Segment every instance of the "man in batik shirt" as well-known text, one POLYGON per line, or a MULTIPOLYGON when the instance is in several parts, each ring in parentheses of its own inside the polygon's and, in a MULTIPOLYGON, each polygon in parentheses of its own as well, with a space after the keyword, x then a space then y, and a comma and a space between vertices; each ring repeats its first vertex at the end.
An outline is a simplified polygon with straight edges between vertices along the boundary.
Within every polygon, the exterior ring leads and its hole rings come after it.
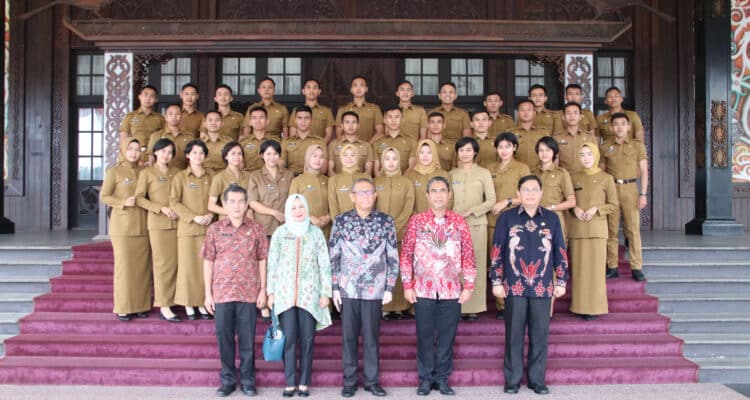
POLYGON ((337 216, 334 220, 329 244, 333 279, 333 303, 341 313, 343 344, 343 370, 344 374, 342 396, 351 397, 356 393, 358 356, 358 339, 361 333, 363 340, 363 357, 364 389, 376 396, 385 396, 386 392, 379 383, 379 347, 378 343, 379 325, 382 313, 382 305, 391 302, 393 289, 399 271, 396 232, 393 217, 373 209, 377 195, 372 179, 360 178, 354 181, 349 195, 356 208, 337 216))
POLYGON ((448 384, 448 378, 452 371, 453 346, 458 324, 461 316, 461 305, 470 299, 473 290, 476 273, 475 256, 469 227, 464 217, 446 208, 450 198, 450 186, 445 178, 437 176, 428 181, 426 195, 430 209, 412 216, 403 239, 401 260, 401 274, 405 299, 414 305, 417 334, 417 365, 419 377, 418 396, 428 395, 432 389, 438 389, 442 395, 453 395, 454 391, 448 384))
POLYGON ((524 334, 527 326, 529 339, 527 386, 537 394, 549 394, 545 381, 551 301, 551 297, 559 298, 565 294, 568 271, 567 253, 559 219, 555 212, 540 207, 542 184, 541 179, 533 175, 521 177, 518 184, 518 195, 521 201, 521 205, 502 214, 496 225, 492 246, 490 276, 494 296, 505 298, 505 350, 504 361, 505 393, 514 394, 518 392, 523 373, 524 334))

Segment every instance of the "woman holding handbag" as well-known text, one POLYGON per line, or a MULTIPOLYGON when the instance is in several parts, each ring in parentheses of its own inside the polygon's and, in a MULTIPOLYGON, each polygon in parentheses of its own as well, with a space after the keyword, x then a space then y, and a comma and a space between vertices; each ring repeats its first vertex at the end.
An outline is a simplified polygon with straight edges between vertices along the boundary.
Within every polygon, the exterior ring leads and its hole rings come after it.
POLYGON ((283 362, 284 360, 286 387, 283 392, 283 397, 292 397, 296 391, 300 397, 308 397, 311 378, 315 330, 323 329, 331 324, 331 317, 328 309, 329 299, 332 294, 332 281, 327 242, 321 229, 310 223, 307 201, 303 195, 293 194, 285 202, 285 224, 279 227, 272 236, 268 256, 268 305, 279 318, 282 331, 285 337, 283 362), (297 343, 300 347, 300 374, 298 388, 296 382, 297 356, 297 343))

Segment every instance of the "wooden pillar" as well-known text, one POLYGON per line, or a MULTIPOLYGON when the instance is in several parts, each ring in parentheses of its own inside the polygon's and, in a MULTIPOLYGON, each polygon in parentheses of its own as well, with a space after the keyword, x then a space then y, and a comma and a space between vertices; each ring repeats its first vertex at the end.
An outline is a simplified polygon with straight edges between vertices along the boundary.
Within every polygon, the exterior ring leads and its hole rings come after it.
MULTIPOLYGON (((581 107, 593 111, 593 107, 594 67, 594 61, 593 54, 589 53, 587 54, 565 54, 564 59, 564 86, 571 84, 577 84, 581 86, 583 97, 581 107)), ((564 99, 565 93, 562 94, 564 99)))
POLYGON ((731 152, 729 102, 731 85, 730 80, 730 43, 731 37, 730 14, 731 5, 729 0, 697 0, 695 17, 696 53, 696 137, 697 157, 695 188, 695 218, 685 225, 686 233, 702 235, 740 235, 744 233, 744 226, 736 222, 732 215, 731 152))
MULTIPOLYGON (((0 103, 0 168, 5 169, 5 144, 6 140, 5 133, 5 92, 7 89, 5 86, 5 81, 4 76, 0 80, 0 93, 2 93, 3 99, 2 103, 0 103)), ((14 222, 4 216, 5 204, 5 184, 0 185, 0 234, 10 234, 15 233, 15 226, 14 222)), ((5 60, 5 51, 4 47, 0 53, 0 65, 4 70, 5 60)), ((6 9, 4 1, 0 6, 2 10, 2 18, 5 22, 6 14, 6 9)), ((3 47, 6 46, 4 42, 3 47)))
MULTIPOLYGON (((105 90, 104 97, 104 131, 103 152, 105 169, 116 165, 119 146, 119 128, 122 120, 132 107, 133 101, 133 88, 134 58, 132 53, 123 53, 105 52, 104 59, 104 86, 105 90)), ((98 234, 94 239, 99 240, 108 239, 107 233, 108 229, 107 210, 106 205, 100 203, 99 215, 98 234)))

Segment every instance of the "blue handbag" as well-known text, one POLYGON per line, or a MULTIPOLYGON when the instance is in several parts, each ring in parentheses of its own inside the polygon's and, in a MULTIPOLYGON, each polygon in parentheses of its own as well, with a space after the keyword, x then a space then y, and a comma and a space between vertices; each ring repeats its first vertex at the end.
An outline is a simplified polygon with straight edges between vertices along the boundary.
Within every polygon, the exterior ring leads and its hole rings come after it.
POLYGON ((262 352, 263 350, 263 356, 265 361, 281 361, 283 358, 283 353, 285 341, 284 333, 279 328, 279 321, 274 309, 271 310, 272 321, 272 325, 268 327, 264 338, 262 352))

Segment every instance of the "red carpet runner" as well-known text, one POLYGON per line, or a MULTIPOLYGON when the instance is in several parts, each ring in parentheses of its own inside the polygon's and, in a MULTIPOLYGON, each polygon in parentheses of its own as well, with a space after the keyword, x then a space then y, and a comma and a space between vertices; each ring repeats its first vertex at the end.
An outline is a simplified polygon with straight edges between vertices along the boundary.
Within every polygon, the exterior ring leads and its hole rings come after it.
MULTIPOLYGON (((22 319, 20 324, 21 334, 5 341, 6 357, 0 360, 0 383, 21 384, 165 385, 214 386, 218 384, 219 363, 212 321, 184 321, 178 324, 161 321, 155 312, 148 319, 135 319, 127 323, 117 321, 112 313, 112 254, 109 242, 74 246, 74 258, 63 263, 63 275, 51 280, 52 292, 35 298, 35 312, 22 319)), ((668 334, 669 319, 657 313, 658 299, 645 294, 645 282, 633 282, 626 265, 621 265, 621 278, 608 281, 609 314, 589 323, 575 318, 568 312, 569 295, 555 303, 556 316, 551 324, 547 384, 673 383, 697 381, 697 366, 682 357, 682 342, 668 334)), ((494 305, 474 323, 461 322, 454 352, 455 361, 451 384, 458 386, 503 384, 502 365, 504 324, 494 319, 494 305)), ((384 321, 381 325, 381 381, 384 386, 417 386, 414 320, 404 321, 384 321)), ((340 324, 336 324, 319 333, 316 340, 313 386, 337 386, 341 384, 341 350, 340 324)), ((257 360, 257 383, 261 386, 283 386, 282 364, 257 360)), ((256 356, 261 358, 260 345, 267 325, 258 322, 256 356)))

